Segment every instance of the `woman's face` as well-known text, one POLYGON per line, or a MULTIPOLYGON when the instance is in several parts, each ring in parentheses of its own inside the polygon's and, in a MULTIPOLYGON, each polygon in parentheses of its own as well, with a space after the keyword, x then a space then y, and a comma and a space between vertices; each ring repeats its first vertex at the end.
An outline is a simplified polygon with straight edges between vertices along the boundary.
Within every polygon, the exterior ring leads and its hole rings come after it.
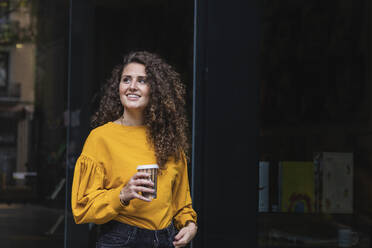
POLYGON ((146 81, 146 77, 145 66, 141 64, 137 63, 130 63, 124 67, 121 77, 121 80, 119 86, 119 90, 120 98, 121 102, 124 107, 124 110, 135 111, 143 111, 148 104, 150 96, 150 86, 146 81))

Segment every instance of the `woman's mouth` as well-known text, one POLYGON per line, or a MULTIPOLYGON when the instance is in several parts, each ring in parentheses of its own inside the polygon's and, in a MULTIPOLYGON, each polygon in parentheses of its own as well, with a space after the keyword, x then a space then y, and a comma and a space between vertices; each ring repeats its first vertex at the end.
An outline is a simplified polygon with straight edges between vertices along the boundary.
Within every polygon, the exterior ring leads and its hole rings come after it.
POLYGON ((136 100, 140 98, 140 96, 135 94, 128 94, 126 95, 128 99, 132 100, 136 100))

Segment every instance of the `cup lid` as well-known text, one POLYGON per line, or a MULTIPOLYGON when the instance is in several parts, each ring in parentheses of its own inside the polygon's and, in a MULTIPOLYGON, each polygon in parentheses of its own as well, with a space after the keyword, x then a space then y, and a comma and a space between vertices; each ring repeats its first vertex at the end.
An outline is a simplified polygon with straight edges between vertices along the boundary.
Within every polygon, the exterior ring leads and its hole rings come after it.
POLYGON ((147 165, 141 165, 137 167, 137 170, 144 169, 155 169, 153 168, 159 169, 159 166, 156 164, 151 164, 147 165))

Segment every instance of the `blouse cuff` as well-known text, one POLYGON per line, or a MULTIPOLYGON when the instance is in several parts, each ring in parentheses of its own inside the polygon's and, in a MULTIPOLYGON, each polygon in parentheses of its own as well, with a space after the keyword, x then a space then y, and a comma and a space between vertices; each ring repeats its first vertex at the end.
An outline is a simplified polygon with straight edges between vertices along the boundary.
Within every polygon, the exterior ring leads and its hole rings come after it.
POLYGON ((175 222, 175 225, 178 230, 182 229, 184 227, 190 222, 195 222, 193 223, 197 224, 196 219, 196 217, 190 216, 180 216, 180 218, 179 216, 175 222))
POLYGON ((124 207, 120 200, 120 193, 121 189, 120 187, 115 189, 110 190, 108 197, 110 197, 110 204, 115 211, 117 212, 124 207))

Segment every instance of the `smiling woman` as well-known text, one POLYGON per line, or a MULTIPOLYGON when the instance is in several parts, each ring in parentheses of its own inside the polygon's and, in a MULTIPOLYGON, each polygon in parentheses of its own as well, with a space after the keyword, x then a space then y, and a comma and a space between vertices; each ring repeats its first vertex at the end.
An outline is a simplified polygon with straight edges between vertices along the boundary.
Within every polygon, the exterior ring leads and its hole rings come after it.
POLYGON ((154 54, 146 52, 131 52, 124 59, 123 63, 114 69, 111 78, 106 85, 99 109, 94 116, 92 122, 95 127, 88 136, 81 154, 76 163, 72 191, 72 209, 76 223, 100 223, 102 231, 98 238, 97 247, 106 247, 110 245, 118 245, 128 247, 183 247, 193 239, 197 231, 196 221, 197 215, 192 207, 187 168, 187 160, 188 142, 186 138, 187 122, 185 107, 185 90, 178 73, 162 59, 154 54), (150 179, 150 174, 137 171, 138 165, 157 164, 160 168, 155 185, 150 179), (155 199, 146 197, 146 193, 153 193, 156 189, 157 195, 155 199))
MULTIPOLYGON (((93 115, 92 122, 92 127, 97 127, 111 121, 116 122, 121 118, 130 125, 133 118, 126 119, 128 114, 132 115, 136 113, 136 119, 141 118, 140 125, 144 125, 147 127, 148 139, 153 146, 156 153, 157 162, 161 166, 165 164, 169 157, 175 156, 176 160, 179 160, 183 151, 188 158, 189 145, 187 137, 188 125, 185 108, 185 86, 181 81, 180 76, 173 68, 157 55, 144 51, 142 52, 132 52, 125 56, 122 64, 115 67, 110 78, 104 87, 103 94, 98 111, 93 115), (140 103, 145 98, 145 88, 149 88, 148 104, 141 107, 142 111, 129 109, 129 97, 125 96, 125 92, 132 93, 141 94, 143 99, 139 98, 140 103), (140 76, 142 76, 145 82, 139 82, 140 76), (124 85, 132 87, 127 89, 124 85), (128 101, 128 107, 124 106, 128 101)), ((136 101, 131 101, 130 106, 136 106, 136 101)))

